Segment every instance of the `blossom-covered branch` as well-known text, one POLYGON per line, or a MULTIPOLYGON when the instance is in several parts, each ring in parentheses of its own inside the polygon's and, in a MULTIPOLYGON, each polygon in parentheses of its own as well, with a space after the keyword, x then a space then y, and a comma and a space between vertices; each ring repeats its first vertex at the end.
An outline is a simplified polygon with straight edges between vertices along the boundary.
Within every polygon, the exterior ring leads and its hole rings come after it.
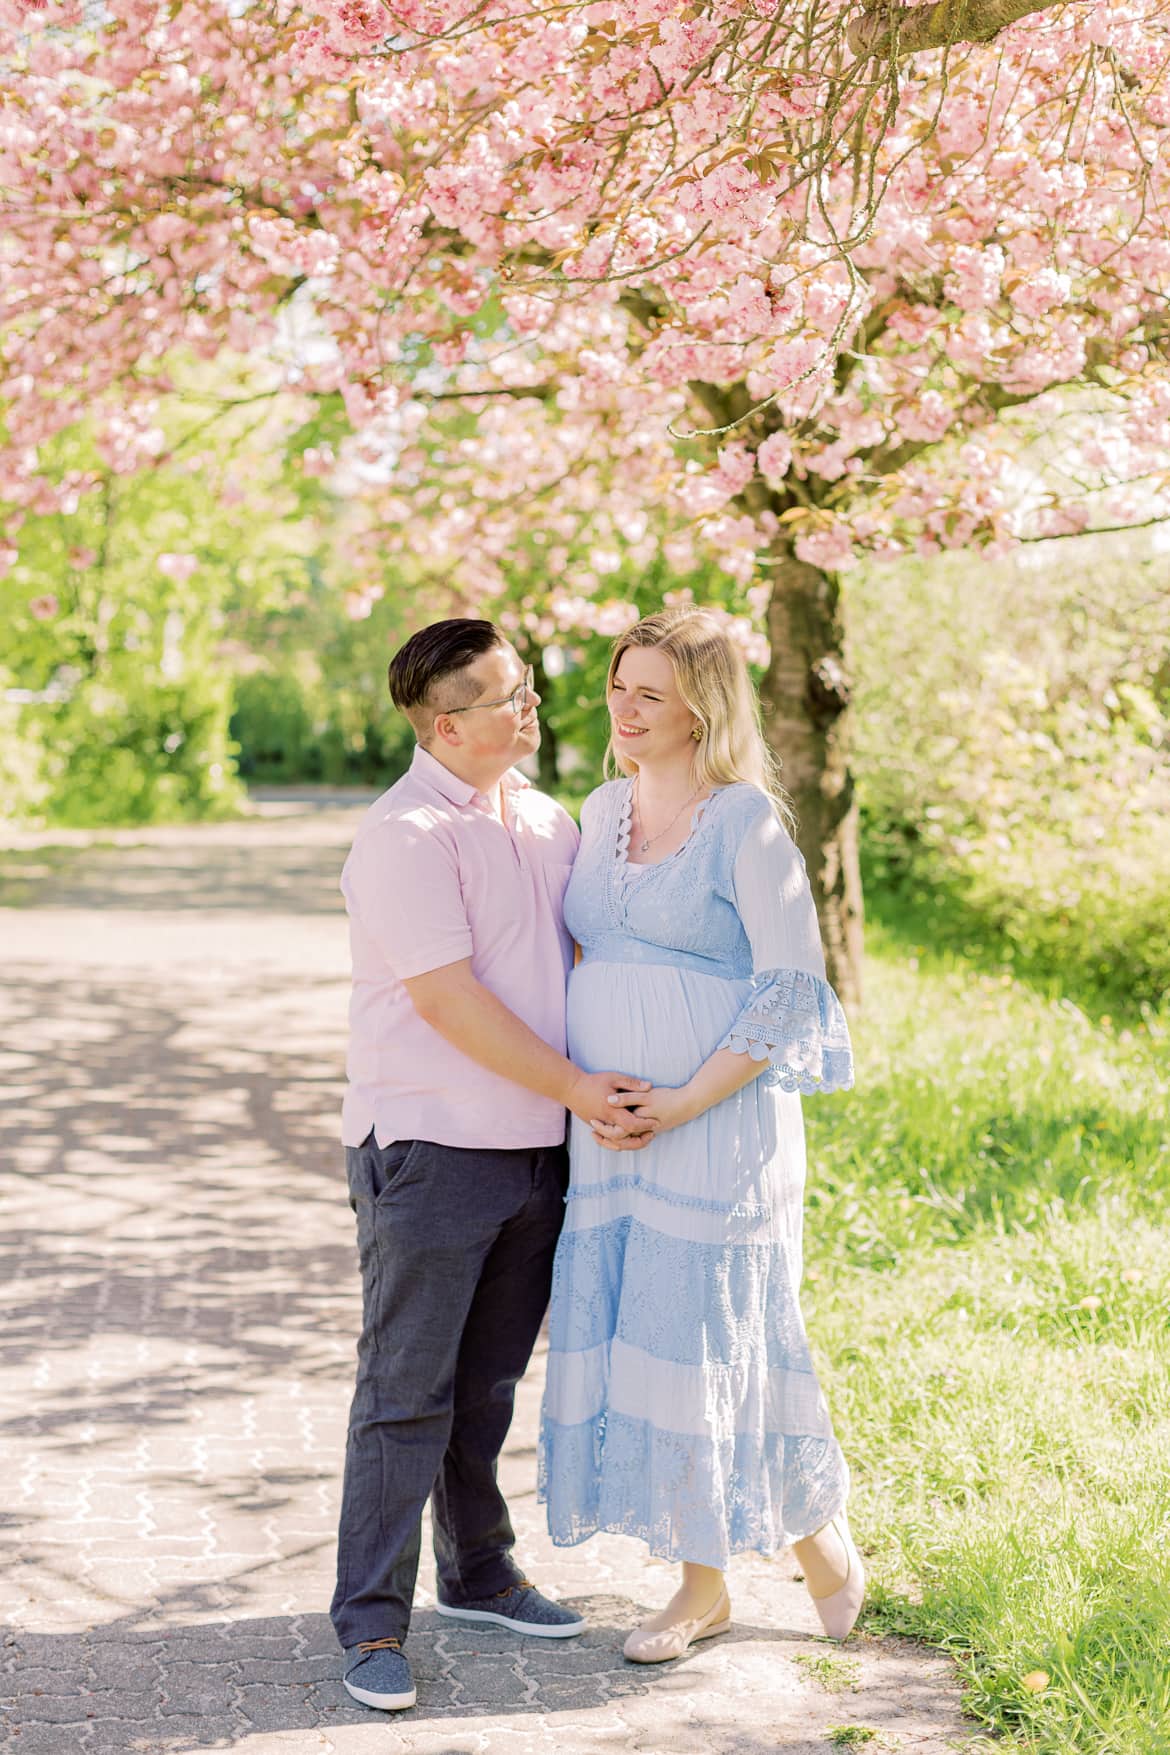
MULTIPOLYGON (((36 6, 3 0, 0 179, 12 221, 0 246, 6 443, 0 450, 0 490, 15 534, 22 512, 72 504, 94 484, 82 470, 53 472, 46 441, 73 422, 91 422, 108 466, 131 473, 159 456, 157 404, 175 385, 175 361, 245 354, 274 386, 343 399, 354 433, 345 479, 473 589, 491 591, 535 529, 562 565, 564 590, 585 599, 617 555, 667 543, 678 562, 711 552, 745 585, 782 539, 818 565, 836 568, 862 552, 1012 542, 1038 508, 998 431, 1005 410, 1093 382, 1110 391, 1105 422, 1137 483, 1169 441, 1165 306, 1170 289, 1167 0, 1034 9, 980 43, 999 11, 874 8, 714 0, 681 13, 661 0, 474 9, 457 0, 336 0, 314 10, 110 0, 100 24, 71 0, 36 6), (850 52, 847 33, 876 22, 897 33, 897 55, 850 52), (910 53, 910 25, 945 31, 948 49, 910 53)), ((1133 494, 1133 517, 1155 514, 1156 482, 1133 494)))

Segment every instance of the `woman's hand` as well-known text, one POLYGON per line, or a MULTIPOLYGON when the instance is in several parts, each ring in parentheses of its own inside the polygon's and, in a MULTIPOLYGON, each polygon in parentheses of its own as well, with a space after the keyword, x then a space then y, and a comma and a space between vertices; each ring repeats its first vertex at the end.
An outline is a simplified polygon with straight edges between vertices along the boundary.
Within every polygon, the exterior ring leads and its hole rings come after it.
POLYGON ((647 1127, 653 1130, 643 1140, 618 1138, 610 1128, 608 1138, 594 1125, 594 1139, 610 1149, 626 1149, 648 1143, 656 1134, 689 1122, 750 1084, 769 1068, 768 1060, 755 1061, 749 1056, 721 1048, 711 1055, 682 1087, 654 1087, 641 1094, 631 1089, 609 1092, 606 1107, 617 1110, 624 1126, 630 1128, 647 1127))
MULTIPOLYGON (((647 1092, 621 1091, 609 1094, 608 1102, 611 1107, 626 1112, 620 1118, 625 1126, 635 1128, 639 1123, 651 1125, 655 1135, 684 1124, 702 1113, 702 1105, 698 1105, 689 1084, 679 1087, 654 1087, 647 1092)), ((595 1127, 595 1135, 602 1144, 612 1143, 599 1135, 595 1127)))
POLYGON ((624 1109, 615 1114, 609 1109, 607 1100, 616 1094, 623 1102, 641 1102, 651 1093, 649 1082, 625 1074, 608 1072, 589 1074, 574 1068, 574 1075, 565 1096, 566 1106, 576 1118, 589 1123, 598 1139, 608 1138, 621 1143, 622 1149, 635 1149, 648 1143, 653 1130, 630 1121, 624 1109))

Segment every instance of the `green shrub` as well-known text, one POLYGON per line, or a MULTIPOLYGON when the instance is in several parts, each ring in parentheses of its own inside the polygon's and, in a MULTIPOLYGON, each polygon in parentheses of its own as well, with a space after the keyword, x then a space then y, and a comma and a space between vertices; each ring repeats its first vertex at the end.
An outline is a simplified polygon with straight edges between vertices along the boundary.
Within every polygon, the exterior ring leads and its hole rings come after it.
POLYGON ((243 796, 232 762, 233 748, 227 736, 228 680, 221 676, 194 676, 182 683, 150 683, 137 674, 122 691, 106 682, 80 686, 62 705, 26 708, 27 714, 41 714, 43 788, 55 823, 76 826, 174 821, 234 815, 243 796))
POLYGON ((383 683, 359 669, 353 677, 328 673, 321 660, 293 652, 282 655, 270 668, 254 671, 237 679, 229 732, 239 751, 239 771, 244 780, 254 783, 290 783, 301 781, 331 785, 388 785, 410 765, 415 740, 408 722, 393 710, 383 683))
POLYGON ((1164 660, 1170 633, 1170 566, 1147 535, 1047 545, 1006 560, 958 556, 869 570, 850 583, 857 691, 855 746, 872 911, 928 906, 948 942, 998 941, 997 957, 1046 986, 1058 980, 1093 1006, 1132 1011, 1159 1000, 1170 985, 1170 920, 1155 875, 1170 868, 1170 676, 1164 660))
POLYGON ((35 817, 43 810, 48 792, 48 782, 45 769, 43 740, 36 730, 29 714, 21 709, 14 698, 17 686, 12 672, 0 665, 0 812, 11 818, 35 817))
POLYGON ((229 733, 239 750, 239 772, 247 780, 270 781, 320 778, 321 768, 312 715, 301 680, 290 671, 257 671, 236 679, 229 733))

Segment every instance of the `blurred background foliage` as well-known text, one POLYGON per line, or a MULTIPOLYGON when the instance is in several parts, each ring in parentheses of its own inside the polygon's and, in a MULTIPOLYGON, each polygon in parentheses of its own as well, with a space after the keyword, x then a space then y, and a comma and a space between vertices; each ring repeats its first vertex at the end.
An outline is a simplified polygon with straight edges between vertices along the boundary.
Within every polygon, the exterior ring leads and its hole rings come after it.
POLYGON ((972 952, 977 939, 1031 982, 1083 990, 1102 1004, 1129 1011, 1164 994, 1170 969, 1170 911, 1165 903, 1170 844, 1170 531, 1154 530, 1025 546, 1006 558, 946 556, 866 571, 850 581, 858 682, 855 748, 865 823, 864 842, 870 904, 890 924, 929 905, 935 922, 927 943, 972 952))
MULTIPOLYGON (((221 816, 243 808, 249 783, 385 787, 408 765, 413 740, 386 697, 386 660, 411 630, 456 603, 442 580, 422 579, 390 536, 373 548, 327 466, 346 424, 339 404, 250 392, 225 410, 221 382, 214 416, 159 430, 156 468, 121 477, 77 430, 59 440, 58 469, 98 482, 70 516, 29 517, 0 584, 0 791, 6 816, 68 827, 221 816)), ((1131 1011, 1165 992, 1170 958, 1165 876, 1170 860, 1170 532, 1158 529, 1028 546, 1005 558, 953 555, 857 568, 844 580, 855 694, 855 761, 864 819, 867 906, 873 919, 925 956, 948 946, 1078 992, 1099 1010, 1131 1011)), ((509 624, 521 654, 536 666, 546 729, 540 781, 574 804, 598 779, 607 735, 601 704, 610 639, 626 602, 644 613, 678 591, 742 612, 742 594, 719 573, 680 579, 661 566, 637 577, 611 575, 597 633, 559 629, 548 619, 538 552, 499 602, 477 607, 509 624)))

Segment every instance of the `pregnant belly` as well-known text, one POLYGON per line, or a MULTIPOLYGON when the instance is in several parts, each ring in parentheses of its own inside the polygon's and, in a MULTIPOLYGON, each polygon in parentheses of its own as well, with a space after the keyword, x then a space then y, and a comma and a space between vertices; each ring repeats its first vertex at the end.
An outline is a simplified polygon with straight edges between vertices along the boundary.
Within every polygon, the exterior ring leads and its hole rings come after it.
POLYGON ((682 1085, 715 1049, 741 1011, 750 992, 750 983, 725 980, 663 965, 590 962, 576 966, 569 980, 567 1015, 568 1049, 574 1063, 587 1071, 618 1071, 663 1085, 682 1085))

